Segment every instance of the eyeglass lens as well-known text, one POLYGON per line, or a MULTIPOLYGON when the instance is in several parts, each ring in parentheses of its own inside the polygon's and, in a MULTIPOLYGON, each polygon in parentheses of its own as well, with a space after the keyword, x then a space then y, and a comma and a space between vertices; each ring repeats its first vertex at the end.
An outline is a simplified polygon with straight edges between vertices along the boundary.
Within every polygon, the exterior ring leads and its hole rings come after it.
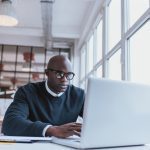
POLYGON ((74 74, 72 73, 66 73, 60 72, 56 72, 56 77, 59 78, 59 79, 64 77, 64 75, 67 79, 68 80, 72 80, 74 76, 74 74))
POLYGON ((72 80, 73 79, 75 74, 72 72, 64 73, 66 72, 55 70, 50 68, 46 69, 53 72, 55 72, 55 74, 58 79, 63 78, 65 76, 67 80, 72 80))

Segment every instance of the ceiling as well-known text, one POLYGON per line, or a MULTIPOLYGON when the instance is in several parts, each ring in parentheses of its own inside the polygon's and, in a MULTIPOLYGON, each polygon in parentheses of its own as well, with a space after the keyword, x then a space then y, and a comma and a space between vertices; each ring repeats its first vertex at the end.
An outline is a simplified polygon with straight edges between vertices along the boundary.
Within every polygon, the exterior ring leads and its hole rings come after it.
MULTIPOLYGON (((0 88, 11 87, 14 81, 13 89, 16 86, 21 86, 29 81, 29 75, 32 79, 33 72, 26 73, 21 71, 23 66, 25 62, 23 58, 23 53, 29 51, 31 46, 40 48, 32 48, 35 55, 35 59, 32 63, 36 73, 39 73, 39 79, 43 81, 43 77, 45 65, 50 57, 54 55, 59 54, 57 50, 59 49, 67 49, 74 46, 74 43, 80 39, 83 32, 89 25, 90 16, 93 15, 93 10, 99 8, 103 0, 12 0, 12 4, 16 12, 17 17, 19 22, 17 26, 13 27, 4 27, 0 26, 0 55, 3 60, 1 63, 3 63, 3 69, 0 70, 0 88), (39 47, 44 47, 48 50, 53 49, 53 54, 49 51, 44 55, 44 49, 39 47), (20 45, 18 47, 14 45, 20 45), (3 48, 3 54, 1 53, 3 48)), ((67 54, 63 52, 63 54, 67 54)))
POLYGON ((53 43, 53 46, 60 46, 58 47, 69 46, 74 42, 74 40, 79 38, 85 26, 89 16, 93 9, 96 2, 102 0, 12 0, 12 3, 15 9, 19 22, 19 24, 15 27, 0 27, 0 43, 5 44, 12 44, 36 46, 45 46, 45 43, 47 39, 45 39, 45 34, 49 33, 48 34, 53 43), (48 12, 46 8, 42 9, 42 5, 45 1, 46 6, 50 3, 51 7, 49 11, 48 12), (44 20, 43 17, 45 15, 50 16, 49 18, 44 20), (49 26, 44 26, 44 23, 48 23, 49 22, 51 23, 47 25, 49 26), (55 1, 52 4, 51 1, 55 1))

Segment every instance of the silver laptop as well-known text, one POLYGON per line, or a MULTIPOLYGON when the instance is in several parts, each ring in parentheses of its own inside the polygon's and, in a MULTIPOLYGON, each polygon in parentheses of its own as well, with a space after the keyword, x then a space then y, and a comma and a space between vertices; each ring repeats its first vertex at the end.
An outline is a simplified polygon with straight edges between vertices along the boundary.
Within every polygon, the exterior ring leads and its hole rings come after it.
POLYGON ((64 139, 54 138, 51 140, 55 143, 81 149, 90 148, 100 148, 113 147, 128 146, 141 145, 145 144, 150 143, 150 85, 145 85, 128 82, 122 81, 115 81, 106 79, 90 78, 89 77, 87 91, 85 101, 83 119, 83 124, 80 139, 74 139, 70 138, 64 139))

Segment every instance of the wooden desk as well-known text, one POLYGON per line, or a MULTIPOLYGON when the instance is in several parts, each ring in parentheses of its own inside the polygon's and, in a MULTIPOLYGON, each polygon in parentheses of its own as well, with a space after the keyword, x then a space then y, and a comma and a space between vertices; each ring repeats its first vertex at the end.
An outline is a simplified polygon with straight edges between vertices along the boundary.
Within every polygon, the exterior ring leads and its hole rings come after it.
MULTIPOLYGON (((6 143, 8 144, 4 143, 0 143, 0 150, 43 150, 41 149, 46 150, 75 150, 75 149, 68 147, 63 146, 51 143, 34 143, 28 144, 30 143, 25 144, 19 143, 10 143, 12 144, 6 143)), ((150 150, 150 146, 140 146, 138 147, 128 147, 120 148, 100 149, 98 150, 150 150)))

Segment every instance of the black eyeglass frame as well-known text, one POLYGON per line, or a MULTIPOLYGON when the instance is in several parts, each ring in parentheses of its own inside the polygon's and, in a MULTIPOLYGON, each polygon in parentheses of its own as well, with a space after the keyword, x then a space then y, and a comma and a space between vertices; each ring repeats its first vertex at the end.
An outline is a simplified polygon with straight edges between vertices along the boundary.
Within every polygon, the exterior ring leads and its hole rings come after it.
POLYGON ((44 70, 46 71, 50 71, 55 72, 56 78, 59 79, 64 78, 64 76, 65 76, 67 80, 72 80, 74 78, 75 74, 76 73, 70 72, 68 72, 66 73, 62 71, 53 69, 52 68, 48 68, 44 70), (69 74, 70 75, 71 73, 72 77, 70 78, 69 74))

